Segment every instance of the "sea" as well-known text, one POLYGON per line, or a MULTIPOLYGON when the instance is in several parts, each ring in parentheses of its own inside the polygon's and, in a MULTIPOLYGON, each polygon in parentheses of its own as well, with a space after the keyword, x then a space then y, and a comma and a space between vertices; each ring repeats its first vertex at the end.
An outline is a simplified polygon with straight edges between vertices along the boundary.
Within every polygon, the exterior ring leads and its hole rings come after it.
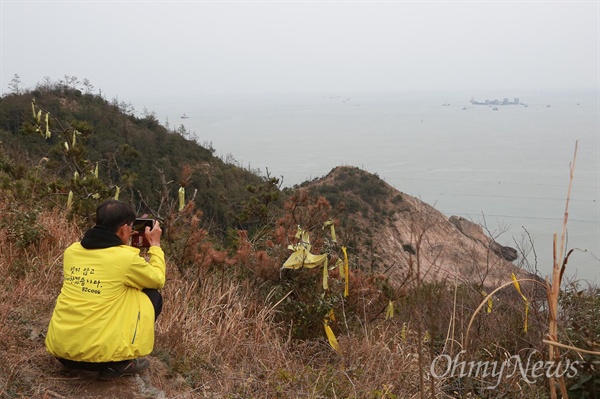
POLYGON ((565 270, 565 281, 579 281, 580 286, 598 285, 600 281, 600 106, 598 90, 512 91, 482 91, 475 92, 327 93, 232 95, 186 95, 175 98, 163 97, 137 99, 133 105, 152 111, 159 121, 171 129, 179 129, 202 145, 214 149, 216 155, 227 161, 260 173, 280 178, 285 188, 327 175, 335 166, 346 165, 355 166, 378 176, 398 190, 419 198, 448 216, 457 215, 481 224, 501 244, 521 249, 531 269, 543 276, 551 275, 553 260, 553 238, 556 233, 559 245, 567 210, 566 249, 574 249, 565 270), (506 99, 511 105, 474 105, 470 99, 480 102, 506 99))

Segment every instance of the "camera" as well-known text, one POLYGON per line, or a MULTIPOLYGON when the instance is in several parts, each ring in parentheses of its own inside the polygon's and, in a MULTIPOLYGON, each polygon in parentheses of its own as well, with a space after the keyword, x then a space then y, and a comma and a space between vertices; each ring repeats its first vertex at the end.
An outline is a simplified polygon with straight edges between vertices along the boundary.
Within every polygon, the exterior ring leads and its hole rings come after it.
POLYGON ((134 231, 142 234, 145 233, 145 227, 149 227, 152 229, 154 225, 155 220, 153 219, 137 218, 133 223, 133 229, 134 231))
POLYGON ((138 248, 147 248, 151 246, 145 236, 145 228, 148 227, 153 228, 155 221, 154 219, 139 218, 134 221, 132 226, 133 230, 131 237, 131 245, 138 248))

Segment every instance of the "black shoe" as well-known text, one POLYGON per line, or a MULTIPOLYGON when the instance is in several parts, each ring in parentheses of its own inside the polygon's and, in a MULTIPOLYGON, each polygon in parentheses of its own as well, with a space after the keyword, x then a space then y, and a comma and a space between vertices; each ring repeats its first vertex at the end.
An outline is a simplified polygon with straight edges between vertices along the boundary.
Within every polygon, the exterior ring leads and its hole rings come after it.
POLYGON ((98 379, 103 380, 112 380, 117 379, 124 376, 132 376, 141 372, 149 368, 150 362, 145 358, 139 358, 127 361, 126 361, 114 366, 108 367, 100 371, 98 379))

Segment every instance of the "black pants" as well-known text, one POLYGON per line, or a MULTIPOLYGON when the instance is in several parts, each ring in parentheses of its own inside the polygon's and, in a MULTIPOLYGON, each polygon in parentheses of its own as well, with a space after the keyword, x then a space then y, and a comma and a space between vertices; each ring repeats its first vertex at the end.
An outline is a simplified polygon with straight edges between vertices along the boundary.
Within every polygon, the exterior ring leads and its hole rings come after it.
POLYGON ((162 296, 158 290, 154 289, 143 289, 142 292, 143 292, 148 296, 152 303, 154 308, 155 316, 155 322, 161 312, 163 304, 163 300, 162 296))
MULTIPOLYGON (((106 362, 95 363, 93 362, 82 362, 59 358, 56 359, 67 368, 91 371, 100 371, 106 368, 120 365, 128 362, 129 361, 106 362)), ((155 316, 155 322, 162 310, 163 301, 162 296, 158 290, 154 289, 143 289, 142 291, 147 295, 153 304, 155 316)))

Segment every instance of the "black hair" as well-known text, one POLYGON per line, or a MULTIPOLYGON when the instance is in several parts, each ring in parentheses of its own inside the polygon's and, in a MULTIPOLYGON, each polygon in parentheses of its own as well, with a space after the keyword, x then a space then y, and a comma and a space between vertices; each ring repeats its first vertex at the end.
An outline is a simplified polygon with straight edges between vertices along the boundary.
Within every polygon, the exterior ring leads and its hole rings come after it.
POLYGON ((122 202, 115 200, 108 200, 99 205, 96 210, 96 225, 100 225, 108 228, 116 233, 122 225, 134 222, 136 218, 136 214, 130 206, 122 202))

